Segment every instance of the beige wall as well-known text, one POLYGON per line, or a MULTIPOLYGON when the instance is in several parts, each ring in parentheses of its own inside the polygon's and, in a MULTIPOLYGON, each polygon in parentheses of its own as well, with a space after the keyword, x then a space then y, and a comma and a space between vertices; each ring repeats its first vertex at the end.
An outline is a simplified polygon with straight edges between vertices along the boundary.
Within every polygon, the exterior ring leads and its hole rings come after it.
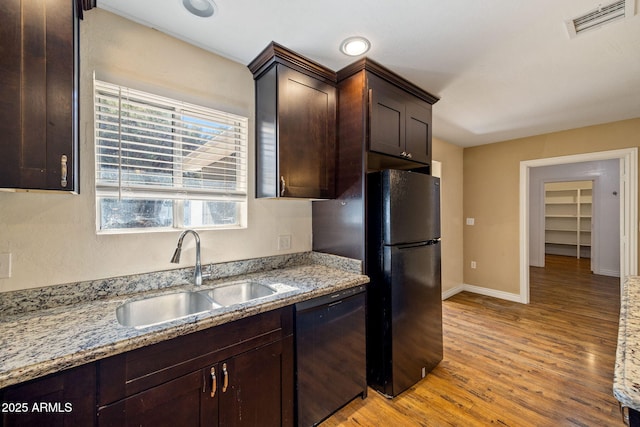
MULTIPOLYGON (((254 109, 253 79, 246 67, 98 9, 85 13, 81 28, 81 117, 80 130, 81 168, 81 195, 29 193, 0 193, 0 253, 12 253, 13 275, 8 279, 0 279, 0 291, 20 289, 174 268, 168 261, 173 250, 178 232, 125 235, 96 235, 93 178, 92 74, 94 70, 100 78, 248 116, 253 129, 254 109)), ((442 162, 443 195, 442 218, 443 250, 443 292, 453 289, 464 283, 511 293, 519 293, 519 219, 518 215, 519 161, 525 160, 640 146, 640 118, 465 149, 434 138, 434 159, 442 162), (463 226, 465 217, 475 217, 476 226, 463 226), (470 260, 477 261, 477 270, 469 269, 470 260)), ((203 261, 208 263, 278 254, 277 235, 292 234, 292 252, 311 250, 311 210, 309 201, 253 200, 254 184, 250 177, 249 224, 246 230, 202 231, 203 261)), ((181 266, 193 265, 193 244, 187 241, 181 266)), ((254 139, 250 133, 250 171, 254 170, 254 139)))
MULTIPOLYGON (((250 129, 254 126, 254 89, 252 76, 245 66, 220 57, 99 9, 85 13, 85 20, 81 22, 80 151, 81 161, 80 195, 29 193, 0 193, 0 253, 12 253, 13 273, 11 278, 0 280, 0 291, 6 291, 175 268, 169 261, 175 247, 178 232, 119 235, 96 235, 95 228, 93 120, 92 107, 92 74, 95 69, 98 77, 164 95, 248 116, 250 129)), ((311 250, 311 207, 308 201, 254 200, 253 173, 250 173, 248 229, 237 230, 201 231, 203 262, 216 262, 311 250), (292 234, 291 251, 277 251, 278 234, 292 234)), ((186 241, 181 267, 194 264, 193 241, 186 241)), ((252 131, 249 139, 250 171, 254 170, 254 140, 252 131)))
POLYGON ((441 213, 442 253, 442 290, 445 294, 453 289, 460 287, 463 283, 463 221, 462 217, 463 195, 463 149, 459 147, 434 138, 433 143, 433 159, 442 163, 441 180, 441 196, 442 200, 441 213))
POLYGON ((464 225, 464 280, 466 284, 517 294, 519 293, 519 173, 520 161, 633 147, 640 147, 640 118, 542 135, 464 149, 464 218, 475 217, 475 226, 464 225), (477 262, 477 267, 474 271, 469 267, 472 260, 477 262))

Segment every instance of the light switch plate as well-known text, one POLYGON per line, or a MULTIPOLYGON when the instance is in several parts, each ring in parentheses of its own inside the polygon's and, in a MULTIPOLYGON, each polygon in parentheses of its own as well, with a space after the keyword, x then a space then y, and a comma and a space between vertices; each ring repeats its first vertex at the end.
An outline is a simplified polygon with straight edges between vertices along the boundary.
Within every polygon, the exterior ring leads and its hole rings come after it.
POLYGON ((0 278, 10 278, 11 276, 11 253, 3 253, 5 254, 0 254, 0 278))
POLYGON ((466 225, 468 225, 473 226, 475 223, 475 219, 473 218, 466 218, 466 225))

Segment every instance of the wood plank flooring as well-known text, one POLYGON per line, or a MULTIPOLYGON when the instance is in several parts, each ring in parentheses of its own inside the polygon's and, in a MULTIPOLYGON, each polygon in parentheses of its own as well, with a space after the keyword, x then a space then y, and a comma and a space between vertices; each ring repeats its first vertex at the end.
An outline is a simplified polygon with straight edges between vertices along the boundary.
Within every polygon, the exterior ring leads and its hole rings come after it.
POLYGON ((547 256, 545 269, 532 267, 530 271, 531 303, 526 305, 463 292, 443 302, 444 360, 428 376, 411 389, 392 400, 386 399, 370 388, 367 400, 356 399, 321 424, 322 427, 345 426, 486 426, 623 426, 617 403, 612 394, 612 385, 619 311, 619 279, 591 274, 588 259, 579 260, 567 257, 547 256))

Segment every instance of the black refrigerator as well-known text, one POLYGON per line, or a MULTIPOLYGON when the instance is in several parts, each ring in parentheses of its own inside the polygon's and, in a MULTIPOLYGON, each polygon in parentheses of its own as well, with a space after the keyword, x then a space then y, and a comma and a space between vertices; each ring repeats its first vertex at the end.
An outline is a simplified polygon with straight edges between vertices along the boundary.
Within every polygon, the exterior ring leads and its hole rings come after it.
POLYGON ((385 170, 367 174, 367 235, 366 272, 371 279, 368 292, 367 343, 367 376, 369 385, 388 397, 396 396, 426 376, 443 359, 441 275, 440 212, 440 179, 417 172, 397 170, 385 170))

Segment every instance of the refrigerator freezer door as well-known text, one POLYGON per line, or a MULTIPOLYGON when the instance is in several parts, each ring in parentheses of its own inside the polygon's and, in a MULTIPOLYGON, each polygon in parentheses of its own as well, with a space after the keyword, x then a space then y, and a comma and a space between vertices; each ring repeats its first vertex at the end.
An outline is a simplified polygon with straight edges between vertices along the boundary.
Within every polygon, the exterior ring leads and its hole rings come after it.
POLYGON ((384 245, 391 245, 421 242, 441 237, 440 232, 440 179, 432 176, 419 173, 397 170, 386 170, 381 172, 381 215, 384 245))
POLYGON ((443 359, 442 321, 441 270, 440 266, 441 246, 439 242, 430 244, 408 247, 384 247, 384 254, 386 270, 384 274, 391 278, 389 291, 391 306, 390 314, 391 326, 391 379, 387 378, 387 382, 385 394, 395 396, 413 385, 436 366, 443 359))

